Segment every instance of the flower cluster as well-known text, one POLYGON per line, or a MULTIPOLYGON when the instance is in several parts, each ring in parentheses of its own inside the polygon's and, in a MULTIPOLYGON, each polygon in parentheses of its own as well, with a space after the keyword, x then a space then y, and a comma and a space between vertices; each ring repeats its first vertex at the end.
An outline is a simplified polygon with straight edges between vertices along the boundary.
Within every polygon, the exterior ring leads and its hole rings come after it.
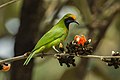
POLYGON ((78 36, 80 35, 76 35, 74 38, 73 42, 72 40, 68 45, 67 43, 66 50, 67 48, 66 52, 63 47, 62 48, 60 43, 60 50, 65 54, 70 54, 66 56, 59 56, 58 59, 61 66, 62 66, 63 62, 64 63, 68 66, 66 67, 70 67, 70 65, 71 63, 74 67, 76 65, 75 62, 74 56, 75 58, 75 56, 84 55, 90 55, 93 51, 93 47, 90 45, 91 39, 87 40, 86 39, 84 35, 78 36))
POLYGON ((58 59, 61 66, 63 66, 63 62, 64 63, 68 66, 66 67, 70 67, 70 63, 71 64, 74 66, 76 66, 74 56, 61 56, 63 57, 59 57, 58 59))
MULTIPOLYGON (((118 58, 109 58, 111 59, 107 59, 103 60, 108 63, 106 64, 109 66, 114 66, 115 69, 119 68, 120 64, 120 59, 118 58)), ((113 50, 112 55, 113 56, 120 56, 120 53, 118 52, 114 52, 113 50)))
POLYGON ((81 35, 83 36, 80 36, 76 35, 73 41, 72 40, 69 44, 68 43, 66 47, 67 49, 67 53, 71 54, 75 54, 76 56, 79 55, 89 55, 93 52, 93 48, 90 44, 91 40, 92 39, 86 40, 85 36, 81 35))

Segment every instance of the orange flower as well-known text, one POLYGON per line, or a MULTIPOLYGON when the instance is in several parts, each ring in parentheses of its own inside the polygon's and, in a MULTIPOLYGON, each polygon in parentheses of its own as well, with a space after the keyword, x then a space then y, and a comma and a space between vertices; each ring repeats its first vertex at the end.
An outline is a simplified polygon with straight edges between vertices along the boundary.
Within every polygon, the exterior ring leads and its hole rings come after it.
POLYGON ((11 67, 11 64, 5 63, 1 65, 3 66, 2 71, 9 71, 11 67))
POLYGON ((78 36, 80 35, 76 35, 74 38, 75 41, 77 41, 77 44, 82 44, 83 47, 85 45, 83 44, 87 41, 84 35, 78 36))

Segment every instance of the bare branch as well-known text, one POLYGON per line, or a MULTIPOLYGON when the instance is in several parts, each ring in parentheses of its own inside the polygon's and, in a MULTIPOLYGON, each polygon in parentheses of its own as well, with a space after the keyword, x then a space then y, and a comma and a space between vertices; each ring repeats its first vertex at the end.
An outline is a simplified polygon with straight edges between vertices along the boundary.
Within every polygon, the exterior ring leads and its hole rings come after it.
MULTIPOLYGON (((118 58, 120 58, 120 56, 106 56, 92 55, 80 55, 76 57, 85 58, 93 58, 102 60, 105 59, 118 58)), ((27 54, 29 53, 24 53, 26 54, 19 56, 6 59, 2 60, 0 60, 0 64, 6 63, 7 62, 11 62, 19 60, 24 59, 28 57, 28 55, 27 54)), ((74 56, 76 55, 64 54, 65 53, 57 54, 52 53, 50 54, 39 54, 34 56, 34 57, 38 57, 39 56, 40 57, 51 56, 55 57, 60 56, 74 56)))
MULTIPOLYGON (((8 62, 13 62, 19 60, 21 60, 27 58, 29 53, 25 53, 24 55, 14 57, 2 60, 0 60, 0 64, 8 62)), ((53 54, 43 54, 45 55, 41 54, 37 54, 39 55, 35 55, 34 57, 40 56, 38 57, 46 56, 55 55, 53 54)))
POLYGON ((11 4, 16 2, 20 0, 12 0, 10 1, 5 3, 1 5, 0 4, 0 9, 11 4))

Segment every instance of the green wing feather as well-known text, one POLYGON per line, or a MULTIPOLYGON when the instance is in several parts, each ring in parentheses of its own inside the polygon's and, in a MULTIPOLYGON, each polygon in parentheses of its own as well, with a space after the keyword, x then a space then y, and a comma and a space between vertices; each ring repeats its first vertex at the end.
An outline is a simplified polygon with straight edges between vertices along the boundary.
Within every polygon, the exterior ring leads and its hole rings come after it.
POLYGON ((35 47, 32 51, 33 52, 38 49, 42 46, 47 44, 55 40, 56 39, 61 37, 65 34, 63 30, 65 29, 61 28, 56 27, 58 28, 54 27, 44 35, 38 42, 35 47))
MULTIPOLYGON (((59 28, 54 27, 44 35, 38 42, 35 47, 32 51, 32 52, 28 57, 24 63, 24 65, 27 65, 31 59, 34 55, 35 54, 37 54, 33 51, 39 50, 38 49, 47 44, 48 44, 53 41, 57 39, 62 37, 64 35, 65 36, 66 35, 67 36, 67 34, 65 34, 65 31, 64 33, 65 29, 58 27, 59 28)), ((63 38, 63 40, 64 40, 64 39, 63 38)))

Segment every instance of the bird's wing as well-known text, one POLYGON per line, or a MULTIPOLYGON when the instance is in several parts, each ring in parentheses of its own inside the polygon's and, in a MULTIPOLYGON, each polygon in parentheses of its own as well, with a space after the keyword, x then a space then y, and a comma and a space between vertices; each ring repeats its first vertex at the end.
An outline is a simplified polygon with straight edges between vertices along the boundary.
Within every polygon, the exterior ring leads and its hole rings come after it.
POLYGON ((51 30, 46 33, 38 42, 35 47, 32 51, 34 51, 41 47, 42 46, 47 44, 58 38, 62 37, 64 34, 63 28, 62 30, 61 28, 59 29, 56 28, 55 30, 55 28, 51 30))

